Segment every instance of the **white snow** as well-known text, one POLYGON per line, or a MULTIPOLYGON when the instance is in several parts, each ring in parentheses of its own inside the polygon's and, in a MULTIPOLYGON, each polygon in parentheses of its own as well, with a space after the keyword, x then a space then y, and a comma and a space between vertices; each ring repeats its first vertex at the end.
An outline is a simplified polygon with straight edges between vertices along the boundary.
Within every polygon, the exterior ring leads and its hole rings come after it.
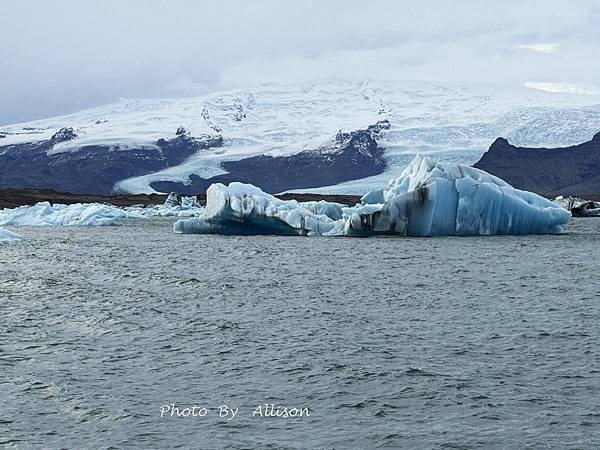
POLYGON ((120 181, 115 184, 114 191, 119 192, 145 194, 152 194, 158 192, 151 187, 151 183, 164 181, 169 182, 181 183, 185 185, 191 184, 190 174, 194 174, 204 179, 208 179, 228 173, 220 167, 221 158, 218 154, 224 151, 214 150, 206 150, 202 151, 198 154, 186 159, 182 164, 156 172, 136 177, 128 178, 120 181))
POLYGON ((0 243, 5 242, 13 241, 17 241, 23 239, 18 235, 7 230, 0 228, 0 243))
POLYGON ((0 210, 0 226, 20 225, 33 226, 98 226, 113 225, 119 220, 144 217, 133 211, 128 212, 123 209, 108 205, 95 203, 83 204, 73 204, 69 205, 57 204, 52 205, 48 202, 41 202, 31 206, 24 206, 12 209, 6 209, 0 210))
POLYGON ((257 234, 355 236, 390 234, 406 236, 527 234, 545 234, 560 233, 572 216, 569 212, 548 200, 535 194, 515 189, 502 180, 483 171, 463 165, 436 163, 427 157, 417 155, 399 177, 390 181, 388 190, 366 195, 362 201, 376 200, 383 203, 367 203, 341 209, 343 218, 335 220, 323 214, 314 214, 328 210, 325 205, 304 207, 296 201, 282 201, 249 184, 231 183, 228 187, 221 184, 212 184, 207 191, 207 205, 204 213, 196 218, 176 221, 174 228, 177 233, 257 234))
POLYGON ((189 176, 194 174, 206 179, 225 173, 221 166, 222 162, 245 158, 263 153, 274 156, 291 154, 315 148, 331 139, 339 130, 348 131, 363 128, 387 118, 392 126, 381 140, 389 166, 384 174, 329 187, 303 190, 307 192, 344 193, 362 194, 374 189, 385 189, 387 181, 407 165, 416 153, 432 155, 439 161, 470 164, 475 162, 499 135, 518 146, 565 146, 589 140, 597 130, 600 119, 600 108, 597 97, 545 92, 532 89, 473 84, 468 87, 453 83, 345 79, 287 85, 269 84, 212 93, 201 97, 182 99, 124 99, 112 104, 54 118, 1 127, 0 146, 48 139, 62 127, 72 127, 79 137, 55 146, 50 153, 77 151, 82 145, 98 144, 116 146, 121 149, 131 145, 153 146, 158 139, 172 137, 179 126, 185 127, 192 136, 222 134, 224 147, 200 151, 179 165, 155 173, 119 181, 116 190, 134 193, 153 193, 151 182, 158 181, 190 182, 189 176))
POLYGON ((156 144, 140 139, 116 137, 108 137, 104 138, 92 136, 81 138, 79 137, 72 140, 61 142, 54 145, 47 153, 49 156, 68 152, 75 152, 85 146, 99 145, 108 147, 111 151, 123 151, 131 149, 161 149, 156 144))

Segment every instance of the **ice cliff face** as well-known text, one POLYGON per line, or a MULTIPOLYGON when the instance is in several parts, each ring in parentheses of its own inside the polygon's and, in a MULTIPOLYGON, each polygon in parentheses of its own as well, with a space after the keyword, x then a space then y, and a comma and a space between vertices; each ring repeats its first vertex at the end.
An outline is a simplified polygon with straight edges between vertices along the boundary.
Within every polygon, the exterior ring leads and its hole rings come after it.
POLYGON ((363 197, 363 204, 341 209, 341 218, 336 220, 332 215, 318 214, 326 209, 308 208, 294 201, 279 200, 251 185, 232 183, 228 187, 217 183, 207 190, 207 204, 205 212, 199 217, 175 222, 174 231, 181 233, 258 234, 353 236, 389 235, 412 236, 529 234, 559 233, 572 215, 559 206, 533 193, 516 190, 502 180, 483 171, 462 165, 435 163, 427 157, 416 156, 398 178, 391 180, 388 190, 372 192, 363 197))
POLYGON ((600 100, 591 96, 553 94, 535 90, 422 82, 363 80, 325 80, 292 85, 269 84, 214 93, 190 99, 123 100, 113 104, 51 119, 0 127, 0 181, 0 187, 45 187, 82 193, 108 193, 114 190, 136 193, 169 192, 192 195, 202 192, 213 183, 238 181, 255 184, 270 192, 290 189, 321 192, 362 194, 375 189, 384 189, 388 180, 408 164, 416 153, 435 155, 438 161, 472 164, 480 157, 497 136, 503 136, 519 146, 553 146, 570 145, 591 139, 600 122, 600 100), (374 133, 372 127, 379 123, 388 123, 381 133, 374 133))
POLYGON ((381 206, 366 204, 345 212, 348 218, 344 226, 344 235, 399 234, 406 236, 534 234, 559 233, 570 218, 570 213, 544 198, 532 193, 514 189, 504 181, 483 171, 462 165, 435 163, 430 158, 417 156, 398 178, 392 181, 388 190, 382 193, 384 202, 381 206))

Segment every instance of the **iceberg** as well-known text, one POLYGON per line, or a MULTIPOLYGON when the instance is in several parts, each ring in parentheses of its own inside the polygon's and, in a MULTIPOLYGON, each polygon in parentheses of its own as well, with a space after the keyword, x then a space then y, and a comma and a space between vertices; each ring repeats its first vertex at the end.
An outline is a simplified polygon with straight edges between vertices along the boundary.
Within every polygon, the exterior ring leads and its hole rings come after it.
POLYGON ((332 202, 328 202, 324 200, 316 201, 300 202, 299 205, 303 208, 311 212, 316 215, 324 215, 334 220, 340 220, 343 216, 343 208, 348 206, 340 203, 332 202))
POLYGON ((17 241, 22 239, 22 237, 16 234, 6 230, 0 228, 0 243, 4 242, 13 241, 17 241))
MULTIPOLYGON (((220 183, 213 184, 206 190, 207 204, 203 212, 199 217, 176 221, 174 225, 174 232, 181 233, 219 234, 234 235, 292 235, 325 234, 334 228, 336 221, 323 214, 317 214, 302 206, 294 200, 284 201, 264 192, 253 185, 236 182, 231 182, 228 187, 220 183)), ((322 207, 314 207, 316 212, 322 207)))
POLYGON ((181 209, 185 209, 200 208, 200 205, 198 201, 197 196, 192 196, 188 197, 186 196, 182 196, 181 199, 181 209))
POLYGON ((168 197, 163 205, 139 206, 126 207, 125 210, 145 217, 191 217, 200 215, 205 209, 200 205, 196 196, 187 197, 182 195, 180 203, 175 193, 170 193, 168 197))
MULTIPOLYGON (((569 212, 550 201, 534 193, 515 189, 503 180, 482 170, 460 164, 436 163, 427 157, 417 155, 398 178, 390 181, 388 189, 383 192, 383 203, 364 205, 345 210, 344 235, 396 234, 407 236, 540 234, 559 234, 572 217, 569 212)), ((382 198, 377 194, 367 194, 364 198, 382 198)))
POLYGON ((177 194, 173 192, 171 192, 165 201, 164 206, 167 207, 174 207, 179 206, 179 202, 177 198, 177 194))
POLYGON ((575 197, 564 198, 563 196, 558 196, 552 202, 571 212, 573 217, 600 217, 600 202, 591 201, 575 197))
POLYGON ((151 217, 192 217, 201 214, 204 210, 199 204, 196 197, 183 197, 180 205, 175 195, 175 203, 172 203, 173 197, 169 196, 164 205, 121 207, 98 203, 58 204, 51 204, 47 202, 42 202, 29 206, 22 206, 17 208, 0 210, 0 226, 22 225, 27 226, 107 226, 114 225, 121 220, 134 219, 141 219, 151 217))
POLYGON ((0 210, 0 226, 20 225, 33 226, 101 226, 114 225, 118 220, 136 218, 141 218, 144 216, 109 205, 95 203, 83 204, 73 204, 69 205, 57 204, 52 205, 48 202, 41 202, 31 206, 22 206, 17 208, 0 210))
POLYGON ((533 193, 515 189, 504 181, 481 170, 464 165, 435 163, 431 159, 417 155, 399 177, 390 181, 387 190, 370 192, 363 197, 360 203, 352 207, 330 206, 316 202, 302 204, 295 201, 282 201, 251 185, 239 183, 211 185, 207 191, 207 205, 205 211, 197 218, 176 221, 174 231, 179 233, 260 234, 348 236, 396 235, 405 236, 499 235, 506 234, 558 234, 571 218, 570 212, 550 201, 533 193))

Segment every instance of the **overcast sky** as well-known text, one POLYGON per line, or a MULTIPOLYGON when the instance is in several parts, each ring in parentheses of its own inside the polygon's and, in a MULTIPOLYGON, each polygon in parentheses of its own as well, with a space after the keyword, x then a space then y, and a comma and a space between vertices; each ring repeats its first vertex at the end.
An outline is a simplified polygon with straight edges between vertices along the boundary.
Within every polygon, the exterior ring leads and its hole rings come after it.
POLYGON ((481 82, 540 87, 549 90, 567 90, 587 95, 600 93, 600 0, 554 1, 385 1, 321 0, 317 1, 151 0, 2 0, 0 40, 0 125, 67 113, 113 101, 120 97, 163 97, 192 96, 219 89, 272 81, 293 82, 332 77, 365 77, 369 78, 481 82))

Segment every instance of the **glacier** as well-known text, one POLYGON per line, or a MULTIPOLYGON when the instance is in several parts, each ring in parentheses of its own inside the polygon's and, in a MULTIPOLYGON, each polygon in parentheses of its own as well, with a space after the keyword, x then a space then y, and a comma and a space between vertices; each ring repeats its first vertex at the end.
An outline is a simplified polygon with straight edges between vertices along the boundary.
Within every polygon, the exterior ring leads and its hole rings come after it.
POLYGON ((337 219, 333 213, 338 207, 327 208, 323 205, 304 205, 295 201, 280 200, 251 185, 233 182, 228 186, 219 183, 211 185, 207 191, 207 204, 204 212, 198 217, 176 221, 174 227, 175 233, 259 234, 349 236, 395 235, 406 236, 427 236, 529 234, 559 234, 571 218, 570 212, 556 204, 536 194, 512 188, 508 183, 481 170, 459 164, 435 162, 428 157, 417 155, 398 177, 390 181, 387 189, 367 193, 358 204, 352 207, 341 207, 341 218, 337 219))
POLYGON ((17 208, 0 210, 0 226, 22 225, 29 226, 102 226, 113 225, 119 220, 144 217, 139 214, 109 205, 93 203, 85 204, 78 203, 69 205, 59 204, 52 205, 48 202, 41 202, 34 205, 28 206, 22 206, 17 208))

